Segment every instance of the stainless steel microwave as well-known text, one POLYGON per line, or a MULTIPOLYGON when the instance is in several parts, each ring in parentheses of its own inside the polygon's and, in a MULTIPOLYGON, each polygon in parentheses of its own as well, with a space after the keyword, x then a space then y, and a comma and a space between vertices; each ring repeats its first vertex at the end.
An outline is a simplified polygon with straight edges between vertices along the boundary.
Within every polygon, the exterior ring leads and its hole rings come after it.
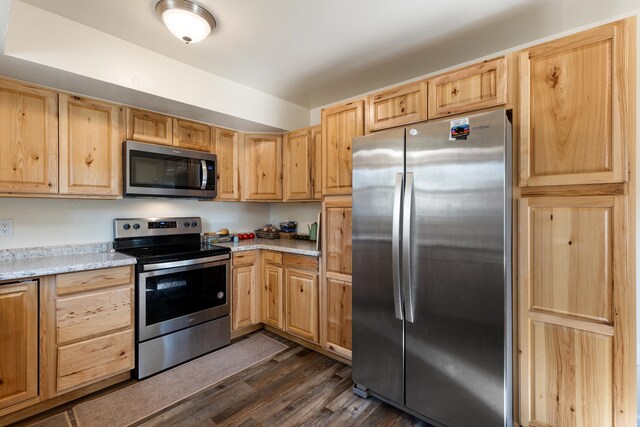
POLYGON ((124 197, 159 197, 180 198, 213 199, 216 195, 216 155, 192 150, 187 150, 169 146, 163 146, 128 140, 123 143, 123 159, 124 197))

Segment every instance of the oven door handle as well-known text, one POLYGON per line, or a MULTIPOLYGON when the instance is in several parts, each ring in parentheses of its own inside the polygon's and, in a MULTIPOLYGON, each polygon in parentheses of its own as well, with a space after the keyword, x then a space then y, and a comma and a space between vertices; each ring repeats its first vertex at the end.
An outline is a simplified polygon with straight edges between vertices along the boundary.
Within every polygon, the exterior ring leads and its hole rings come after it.
POLYGON ((142 266, 142 271, 151 271, 171 268, 203 264, 210 262, 229 260, 231 255, 226 254, 225 255, 221 255, 209 257, 192 259, 171 262, 148 264, 142 266))

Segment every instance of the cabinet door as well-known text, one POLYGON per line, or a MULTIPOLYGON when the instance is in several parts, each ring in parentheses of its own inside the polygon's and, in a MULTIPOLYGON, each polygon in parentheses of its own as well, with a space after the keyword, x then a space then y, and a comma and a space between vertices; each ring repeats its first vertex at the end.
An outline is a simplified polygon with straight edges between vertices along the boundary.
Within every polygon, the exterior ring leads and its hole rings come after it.
POLYGON ((306 128, 301 130, 287 134, 284 139, 283 162, 284 177, 283 178, 284 195, 283 200, 308 200, 312 198, 312 179, 311 175, 312 169, 312 146, 310 130, 306 128))
POLYGON ((214 133, 213 151, 217 156, 217 200, 240 200, 240 190, 239 186, 240 168, 239 153, 240 149, 238 136, 238 132, 220 128, 215 128, 214 133))
POLYGON ((621 182, 628 181, 625 153, 633 132, 629 132, 636 106, 629 103, 633 97, 627 96, 637 77, 629 65, 636 50, 630 48, 636 38, 630 37, 630 22, 621 21, 543 44, 521 52, 519 57, 520 87, 520 186, 535 186, 621 182))
POLYGON ((211 131, 211 127, 206 124, 173 118, 173 145, 177 147, 188 149, 208 152, 210 151, 211 131))
POLYGON ((318 288, 318 276, 317 272, 308 271, 291 268, 286 268, 286 331, 292 334, 317 343, 319 342, 318 307, 319 303, 318 288))
POLYGON ((60 194, 77 194, 115 196, 120 194, 121 184, 122 142, 124 138, 124 110, 122 106, 60 93, 60 194))
POLYGON ((324 347, 346 358, 351 358, 352 340, 352 289, 351 282, 329 278, 326 280, 325 299, 326 321, 325 330, 325 343, 324 347))
POLYGON ((420 121, 427 119, 427 93, 426 82, 421 81, 386 90, 375 94, 369 95, 367 98, 369 118, 369 130, 375 131, 420 121))
POLYGON ((245 179, 243 185, 243 198, 246 200, 282 200, 282 138, 280 135, 260 134, 245 134, 244 139, 245 179))
POLYGON ((173 145, 173 118, 160 114, 131 108, 127 108, 127 139, 151 143, 166 145, 173 145))
POLYGON ((0 80, 0 145, 2 152, 0 159, 0 191, 20 193, 58 193, 58 114, 57 93, 23 85, 10 81, 0 80))
POLYGON ((324 204, 323 217, 324 225, 323 248, 322 253, 325 258, 326 268, 327 272, 340 274, 351 275, 352 271, 352 211, 350 198, 345 198, 340 200, 327 200, 324 204))
POLYGON ((322 138, 323 154, 322 158, 323 178, 323 195, 334 195, 351 194, 352 178, 352 138, 364 135, 364 101, 360 100, 322 110, 322 138))
POLYGON ((4 285, 0 285, 0 348, 2 352, 0 356, 0 409, 38 396, 38 313, 37 282, 31 281, 4 285))
POLYGON ((256 295, 257 291, 256 286, 255 267, 252 265, 233 269, 232 280, 232 330, 234 331, 257 323, 257 306, 256 295))
POLYGON ((263 292, 262 296, 263 312, 263 322, 269 325, 282 329, 285 327, 284 323, 283 302, 284 298, 283 275, 283 268, 281 267, 265 263, 263 267, 263 292))
POLYGON ((312 160, 312 178, 313 200, 322 200, 322 138, 321 125, 311 127, 312 160))
POLYGON ((507 76, 506 59, 503 57, 474 65, 433 78, 428 81, 429 91, 429 108, 428 115, 430 119, 449 115, 462 113, 507 103, 507 76))
POLYGON ((595 196, 591 197, 543 197, 520 200, 519 271, 520 400, 521 425, 568 426, 629 426, 635 400, 628 379, 635 376, 635 358, 630 355, 636 338, 629 328, 635 304, 627 275, 626 218, 626 199, 622 196, 595 196))

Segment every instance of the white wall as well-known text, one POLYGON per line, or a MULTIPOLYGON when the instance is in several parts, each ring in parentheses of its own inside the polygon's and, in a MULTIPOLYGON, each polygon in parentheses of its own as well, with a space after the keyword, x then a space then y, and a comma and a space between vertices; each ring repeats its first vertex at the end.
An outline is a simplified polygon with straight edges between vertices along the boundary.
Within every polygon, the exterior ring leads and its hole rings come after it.
POLYGON ((199 216, 203 218, 203 230, 207 232, 226 227, 232 231, 246 231, 257 228, 270 220, 270 204, 256 203, 200 202, 195 200, 153 199, 87 200, 0 198, 0 219, 14 219, 14 237, 0 237, 0 249, 42 246, 106 242, 113 241, 113 219, 125 217, 184 216, 199 216))
POLYGON ((271 204, 270 215, 270 223, 277 227, 279 223, 291 220, 298 221, 298 233, 304 234, 308 234, 308 225, 317 221, 318 214, 321 210, 321 202, 306 202, 304 203, 275 203, 271 204))

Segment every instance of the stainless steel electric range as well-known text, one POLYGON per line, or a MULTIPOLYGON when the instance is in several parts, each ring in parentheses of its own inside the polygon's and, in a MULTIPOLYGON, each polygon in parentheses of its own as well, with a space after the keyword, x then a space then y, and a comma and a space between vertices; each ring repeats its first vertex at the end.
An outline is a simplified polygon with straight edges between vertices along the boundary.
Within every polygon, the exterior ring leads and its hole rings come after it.
POLYGON ((136 362, 135 377, 141 379, 229 344, 230 340, 230 306, 229 293, 231 270, 229 248, 201 244, 201 219, 197 217, 182 217, 178 218, 136 218, 118 219, 114 220, 115 250, 136 258, 136 362))

